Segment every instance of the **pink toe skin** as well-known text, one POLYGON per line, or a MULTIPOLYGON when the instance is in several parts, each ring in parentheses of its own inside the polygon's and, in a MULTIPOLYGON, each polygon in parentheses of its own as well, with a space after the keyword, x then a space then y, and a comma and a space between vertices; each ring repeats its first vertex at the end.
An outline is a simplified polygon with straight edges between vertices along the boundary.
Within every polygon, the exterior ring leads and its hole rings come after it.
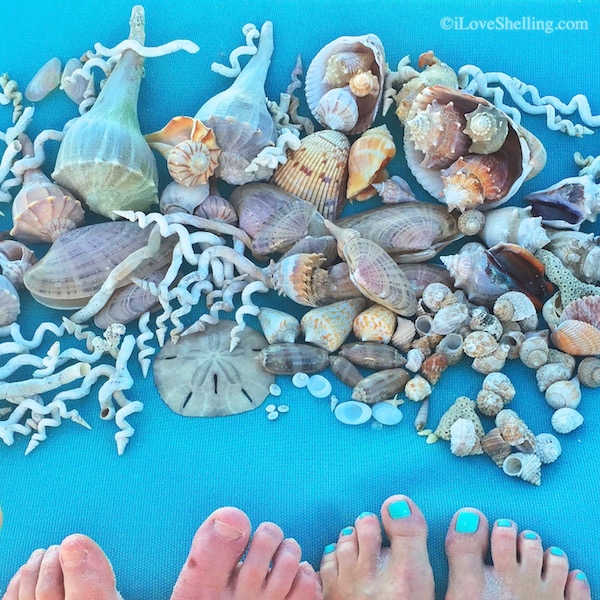
POLYGON ((219 597, 230 583, 238 563, 247 547, 251 532, 251 525, 247 516, 240 510, 230 507, 226 507, 217 510, 205 520, 195 535, 189 555, 175 586, 171 600, 207 600, 219 597))
POLYGON ((114 574, 110 563, 100 547, 92 540, 86 536, 80 534, 76 534, 68 537, 63 541, 59 549, 59 558, 63 574, 65 595, 68 600, 112 600, 118 599, 114 574))
POLYGON ((497 521, 493 526, 491 537, 491 555, 494 566, 498 572, 502 573, 514 570, 517 566, 517 539, 518 535, 517 526, 511 521, 510 527, 503 527, 499 526, 497 521))
POLYGON ((568 555, 561 550, 562 554, 558 555, 553 552, 553 546, 546 549, 544 554, 543 577, 544 582, 547 587, 552 590, 561 589, 565 587, 569 571, 568 555))
POLYGON ((19 591, 19 600, 35 600, 35 591, 39 575, 40 567, 46 550, 38 549, 33 552, 25 565, 21 569, 21 579, 19 591))
POLYGON ((519 535, 518 544, 518 549, 521 569, 525 571, 529 577, 533 577, 540 578, 542 570, 544 552, 541 539, 535 532, 529 531, 524 531, 519 535), (536 538, 530 539, 534 534, 536 538))
POLYGON ((355 522, 355 527, 358 544, 358 556, 356 568, 360 574, 371 573, 375 571, 379 554, 381 549, 382 541, 381 526, 378 517, 374 514, 366 514, 361 517, 357 518, 355 522))
POLYGON ((2 598, 2 600, 18 600, 19 596, 19 592, 21 577, 21 571, 19 570, 13 577, 9 583, 5 594, 2 598))
POLYGON ((570 573, 568 577, 565 596, 566 600, 591 600, 591 592, 588 580, 587 579, 580 570, 575 570, 570 573))
POLYGON ((273 566, 267 577, 266 590, 266 596, 276 598, 284 598, 290 590, 298 571, 302 552, 300 547, 296 541, 292 539, 286 539, 280 546, 273 559, 273 566))
POLYGON ((62 570, 60 565, 59 550, 59 546, 54 545, 49 547, 46 552, 42 561, 35 594, 36 600, 64 600, 65 595, 62 570))
POLYGON ((336 552, 335 551, 322 555, 319 576, 323 590, 326 592, 335 586, 338 578, 338 566, 336 552))
POLYGON ((300 568, 293 584, 291 591, 285 598, 287 600, 322 600, 323 596, 320 584, 319 584, 317 575, 308 563, 301 563, 300 568))

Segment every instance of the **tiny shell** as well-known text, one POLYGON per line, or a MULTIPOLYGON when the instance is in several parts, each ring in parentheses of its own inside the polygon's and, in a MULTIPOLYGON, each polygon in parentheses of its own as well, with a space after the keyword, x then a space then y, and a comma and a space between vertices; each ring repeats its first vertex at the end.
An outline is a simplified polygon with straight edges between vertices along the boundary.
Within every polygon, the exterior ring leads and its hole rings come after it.
POLYGON ((267 419, 270 421, 273 421, 277 419, 279 416, 279 412, 275 410, 271 412, 270 411, 267 415, 267 419))
POLYGON ((360 342, 356 343, 345 344, 340 350, 339 355, 347 359, 355 365, 372 369, 387 369, 400 367, 406 365, 406 359, 396 350, 392 347, 386 345, 373 342, 360 342))
POLYGON ((581 389, 578 379, 576 378, 569 381, 558 381, 549 386, 545 393, 546 403, 554 409, 559 409, 565 407, 576 409, 581 401, 581 389))
POLYGON ((453 333, 444 337, 440 343, 436 346, 436 353, 445 355, 449 366, 457 364, 461 359, 464 353, 463 350, 463 339, 461 335, 457 333, 453 333))
POLYGON ((478 410, 483 414, 490 417, 496 416, 504 407, 504 400, 497 394, 495 392, 483 389, 478 393, 476 401, 478 410))
POLYGON ((560 442, 554 435, 547 433, 537 434, 536 439, 536 446, 535 453, 543 464, 549 464, 557 460, 562 452, 562 448, 560 442))
POLYGON ((472 209, 471 210, 467 210, 460 215, 458 219, 458 227, 461 232, 462 233, 467 236, 474 236, 481 232, 486 223, 486 216, 482 211, 472 209))
POLYGON ((360 425, 367 422, 371 418, 372 410, 370 406, 364 403, 355 401, 347 401, 337 405, 334 412, 336 419, 341 422, 348 425, 360 425))
POLYGON ((393 336, 396 326, 397 315, 387 308, 380 305, 373 305, 361 313, 355 318, 353 326, 354 335, 363 342, 370 341, 388 344, 393 336))
POLYGON ((505 473, 510 476, 515 476, 519 477, 525 481, 534 485, 541 485, 541 460, 534 454, 529 454, 515 453, 510 455, 504 460, 502 468, 505 473))
POLYGON ((377 403, 372 406, 372 415, 375 420, 384 425, 393 426, 401 422, 403 415, 399 409, 384 401, 377 403))
POLYGON ((478 372, 486 375, 503 369, 510 349, 509 346, 503 345, 499 345, 499 347, 491 354, 484 356, 475 358, 472 364, 472 368, 478 372))
POLYGON ((377 192, 384 204, 400 204, 406 202, 411 202, 417 200, 407 182, 399 176, 395 175, 381 183, 373 182, 372 186, 377 192))
POLYGON ((473 422, 467 419, 459 418, 452 425, 450 429, 451 436, 450 445, 452 454, 461 457, 471 454, 478 440, 473 422))
POLYGON ((510 403, 516 394, 516 391, 511 381, 505 374, 498 372, 494 372, 487 375, 484 380, 482 386, 484 390, 488 390, 495 393, 501 397, 505 404, 510 403))
POLYGON ((398 317, 397 320, 396 330, 391 340, 392 345, 398 349, 406 352, 410 347, 412 341, 416 334, 416 329, 413 321, 402 317, 398 317))
POLYGON ((392 397, 403 390, 410 377, 407 371, 400 368, 379 371, 361 380, 353 390, 352 399, 365 402, 372 404, 385 400, 392 397))
POLYGON ((535 335, 525 339, 522 344, 519 353, 520 358, 524 365, 532 369, 537 369, 547 363, 549 350, 546 338, 539 335, 535 335))
POLYGON ((404 390, 407 399, 417 402, 419 402, 430 396, 432 390, 429 382, 420 375, 416 375, 406 383, 404 390))
POLYGON ((281 395, 282 391, 279 385, 275 384, 272 384, 269 388, 269 392, 271 396, 277 397, 281 395))
POLYGON ((308 374, 303 372, 298 372, 293 375, 292 380, 293 385, 298 388, 302 388, 306 387, 310 378, 308 374))
POLYGON ((508 120, 506 116, 494 106, 485 106, 480 103, 474 111, 465 115, 467 122, 464 133, 468 135, 473 142, 468 151, 481 154, 489 154, 498 151, 502 146, 508 134, 508 120))
POLYGON ((552 426, 557 433, 566 434, 576 429, 583 423, 584 419, 582 415, 576 410, 572 408, 565 407, 557 410, 553 415, 551 420, 552 426))
POLYGON ((264 369, 273 374, 280 374, 291 375, 301 372, 312 374, 323 370, 328 366, 329 358, 327 351, 316 347, 303 344, 281 343, 277 343, 266 347, 260 352, 259 357, 264 369))
POLYGON ((317 398, 324 398, 330 395, 332 390, 331 384, 324 376, 320 375, 314 375, 310 377, 307 385, 307 389, 311 395, 317 398))
POLYGON ((484 331, 490 334, 498 341, 502 335, 504 330, 501 321, 494 315, 489 313, 485 307, 477 307, 472 311, 471 318, 469 322, 469 327, 474 331, 484 331))
POLYGON ((0 274, 0 328, 9 325, 15 322, 20 312, 20 301, 18 293, 14 286, 7 278, 0 274))
POLYGON ((427 398, 421 402, 420 407, 416 416, 414 423, 415 429, 419 432, 423 431, 427 423, 429 410, 429 404, 430 400, 427 398))
POLYGON ((59 58, 55 57, 44 64, 34 76, 28 85, 25 91, 25 98, 30 102, 38 102, 44 98, 60 84, 62 64, 59 58))
POLYGON ((600 359, 598 358, 589 357, 582 360, 578 368, 578 377, 582 385, 591 388, 596 388, 600 387, 600 359))
POLYGON ((271 344, 282 342, 293 343, 296 339, 300 331, 300 324, 296 318, 284 312, 269 308, 263 306, 258 315, 258 319, 266 339, 271 344))
POLYGON ((571 369, 564 364, 556 363, 548 363, 536 370, 536 377, 538 388, 541 392, 545 392, 549 386, 556 382, 566 380, 571 377, 571 369))
POLYGON ((501 322, 510 321, 522 321, 537 314, 536 308, 528 297, 521 292, 512 291, 504 294, 498 298, 494 304, 494 314, 501 322))
POLYGON ((369 95, 374 96, 378 96, 381 87, 378 78, 369 70, 357 73, 349 80, 349 87, 352 93, 358 98, 362 98, 369 95))
POLYGON ((483 427, 479 418, 475 411, 475 402, 464 396, 460 396, 454 403, 443 415, 434 433, 439 438, 449 441, 451 438, 451 427, 458 418, 464 418, 470 420, 474 423, 477 437, 482 438, 485 434, 483 427))
POLYGON ((469 319, 469 311, 467 305, 457 302, 443 307, 435 314, 431 327, 432 332, 442 335, 446 335, 458 331, 463 323, 469 319))
POLYGON ((421 373, 431 385, 435 385, 440 379, 442 374, 449 365, 448 355, 438 352, 436 347, 436 352, 425 359, 421 367, 421 373))
POLYGON ((334 88, 327 92, 319 101, 314 111, 317 120, 331 130, 346 132, 354 128, 358 120, 359 114, 359 110, 356 100, 347 87, 342 88, 334 88))
POLYGON ((499 346, 495 338, 490 334, 484 331, 475 331, 466 336, 463 343, 463 350, 466 355, 472 358, 475 358, 487 356, 493 353, 499 346))
POLYGON ((359 370, 348 360, 342 356, 330 356, 330 366, 334 374, 346 385, 353 388, 363 379, 363 377, 359 370))
POLYGON ((520 353, 520 349, 522 344, 525 340, 525 334, 520 331, 508 331, 502 335, 499 340, 500 344, 508 346, 510 348, 509 350, 508 359, 513 360, 519 358, 520 353))
POLYGON ((501 468, 506 457, 512 453, 513 448, 506 442, 503 439, 498 428, 494 428, 481 438, 481 446, 484 452, 494 461, 497 466, 501 468))

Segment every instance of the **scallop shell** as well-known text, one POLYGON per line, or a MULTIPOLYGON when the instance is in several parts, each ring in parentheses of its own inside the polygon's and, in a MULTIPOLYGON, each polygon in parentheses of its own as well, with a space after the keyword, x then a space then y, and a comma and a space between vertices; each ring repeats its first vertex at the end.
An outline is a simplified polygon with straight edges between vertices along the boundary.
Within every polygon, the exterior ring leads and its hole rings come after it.
POLYGON ((465 115, 467 124, 463 132, 470 137, 473 142, 469 149, 469 152, 480 154, 489 154, 498 151, 502 146, 508 134, 508 120, 506 116, 494 106, 487 106, 480 104, 474 111, 465 115))
POLYGON ((288 152, 288 161, 278 167, 274 173, 271 182, 302 199, 314 204, 318 211, 327 219, 338 219, 346 200, 346 185, 348 174, 348 158, 350 150, 350 144, 346 136, 340 132, 325 130, 304 137, 298 150, 288 152))
POLYGON ((454 365, 459 363, 463 355, 463 338, 460 334, 455 333, 445 336, 436 348, 436 353, 446 355, 448 365, 454 365))
POLYGON ((555 382, 569 379, 571 376, 571 369, 566 365, 558 363, 548 363, 536 370, 536 379, 540 392, 544 392, 555 382))
POLYGON ((434 433, 439 438, 449 441, 451 438, 451 426, 460 418, 464 418, 472 421, 475 427, 475 432, 478 438, 482 438, 485 434, 483 427, 479 418, 475 411, 475 402, 464 396, 460 396, 453 404, 443 415, 437 428, 434 433))
POLYGON ((301 323, 306 342, 314 344, 330 352, 334 352, 341 346, 352 331, 353 324, 356 317, 366 307, 366 300, 359 298, 355 298, 334 303, 330 305, 312 309, 303 316, 301 323))
POLYGON ((341 382, 350 387, 353 388, 363 379, 363 377, 359 370, 348 360, 342 356, 330 356, 330 366, 332 371, 341 382))
POLYGON ((536 308, 528 297, 521 292, 516 292, 512 291, 504 294, 497 299, 493 308, 495 316, 502 322, 509 321, 519 322, 537 315, 536 308))
MULTIPOLYGON (((152 230, 151 228, 141 229, 137 224, 126 221, 117 221, 92 225, 73 230, 58 238, 44 257, 25 273, 24 282, 25 286, 37 301, 49 307, 62 309, 83 307, 100 288, 112 270, 135 251, 145 246, 152 230)), ((141 278, 169 263, 175 242, 173 238, 162 240, 159 253, 141 264, 130 276, 141 278)), ((124 280, 120 287, 127 284, 130 280, 124 280)))
POLYGON ((551 420, 552 426, 557 433, 566 434, 576 429, 583 424, 584 418, 578 411, 572 408, 565 407, 557 410, 553 415, 551 420))
POLYGON ((558 381, 549 386, 545 393, 546 403, 552 408, 556 410, 565 407, 576 409, 581 401, 581 391, 580 384, 577 378, 567 381, 558 381))
POLYGON ((62 65, 59 58, 54 57, 42 66, 34 76, 26 88, 24 94, 26 99, 32 103, 40 101, 44 98, 60 84, 62 65))
POLYGON ((308 374, 316 373, 325 369, 329 362, 328 352, 326 350, 305 344, 285 343, 276 343, 262 349, 259 356, 259 359, 264 369, 270 373, 281 375, 293 375, 300 372, 308 374))
POLYGON ((561 350, 574 356, 585 356, 600 355, 600 329, 586 322, 572 319, 567 320, 563 320, 557 328, 552 332, 551 337, 554 344, 561 350))
POLYGON ((262 307, 258 315, 258 319, 262 329, 263 333, 269 344, 280 343, 278 342, 294 343, 300 332, 300 322, 293 316, 281 311, 266 307, 262 307))
POLYGON ((494 428, 481 438, 481 446, 483 451, 494 461, 497 466, 501 468, 506 457, 512 453, 513 448, 506 442, 503 439, 498 428, 494 428))
POLYGON ((360 425, 369 421, 372 415, 372 410, 370 406, 362 402, 352 401, 347 401, 337 405, 334 412, 336 419, 341 422, 348 425, 360 425))
POLYGON ((469 312, 468 307, 464 304, 457 302, 456 303, 442 307, 434 316, 431 328, 431 332, 442 335, 447 335, 458 331, 463 323, 469 320, 469 312))
POLYGON ((388 344, 392 337, 396 328, 396 314, 390 310, 380 305, 375 305, 368 308, 357 316, 353 325, 353 330, 356 337, 363 342, 370 341, 388 344))
POLYGON ((426 379, 419 375, 416 375, 406 383, 404 390, 407 399, 417 402, 419 402, 430 396, 432 391, 431 385, 426 379))
POLYGON ((484 389, 478 393, 476 401, 478 410, 484 415, 492 417, 497 415, 504 407, 504 401, 499 395, 492 391, 484 389))
POLYGON ((384 204, 399 204, 417 200, 407 182, 399 176, 393 176, 380 183, 373 182, 372 187, 374 188, 384 204))
POLYGON ((15 322, 20 312, 20 301, 18 293, 14 286, 7 278, 0 274, 0 327, 4 327, 15 322))
POLYGON ((579 379, 582 385, 591 388, 595 388, 600 387, 600 359, 591 357, 589 358, 584 358, 579 365, 577 373, 579 379))
MULTIPOLYGON (((476 235, 482 231, 486 223, 486 214, 478 210, 471 209, 463 212, 458 219, 458 227, 461 232, 462 233, 467 236, 472 236, 476 235)), ((491 245, 486 242, 489 247, 491 245)))
POLYGON ((495 338, 490 334, 484 331, 475 331, 466 336, 463 343, 463 350, 466 355, 472 358, 484 357, 489 355, 496 351, 499 346, 495 338))
POLYGON ((351 147, 348 162, 348 181, 346 195, 349 200, 354 197, 368 188, 379 174, 396 154, 396 147, 388 127, 384 125, 367 130, 351 147))
POLYGON ((470 455, 473 451, 479 439, 475 433, 475 427, 472 421, 462 418, 458 418, 452 425, 450 429, 451 438, 450 441, 450 446, 452 454, 461 457, 470 455))
POLYGON ((536 446, 535 453, 543 464, 549 464, 557 460, 562 452, 562 448, 560 442, 554 435, 547 433, 537 434, 536 439, 536 446))
POLYGON ((352 399, 370 404, 372 404, 391 398, 403 390, 410 377, 409 373, 405 370, 401 368, 388 369, 377 372, 362 379, 353 389, 352 399))
POLYGON ((482 385, 483 389, 493 392, 500 396, 505 404, 510 403, 516 394, 516 391, 511 381, 505 374, 498 372, 494 372, 487 375, 484 380, 482 385))
POLYGON ((22 243, 10 240, 0 240, 0 265, 3 275, 18 289, 23 288, 23 279, 24 275, 36 261, 34 253, 22 243))
POLYGON ((350 92, 348 88, 333 88, 320 99, 314 111, 317 120, 330 130, 346 132, 352 130, 358 121, 359 115, 359 109, 355 98, 350 92))
POLYGON ((379 89, 376 95, 370 94, 356 99, 358 104, 359 114, 358 122, 350 129, 343 130, 353 135, 362 133, 370 127, 378 111, 383 91, 383 87, 386 70, 385 55, 383 47, 378 37, 372 33, 362 36, 354 37, 348 36, 340 37, 326 45, 315 57, 308 68, 305 81, 307 103, 313 115, 322 125, 326 125, 319 117, 316 111, 316 107, 323 96, 333 88, 343 87, 349 83, 353 76, 368 70, 378 79, 379 89))
POLYGON ((162 214, 168 214, 178 212, 182 212, 194 215, 194 211, 210 196, 210 185, 207 183, 193 187, 187 187, 175 181, 173 181, 165 187, 160 198, 159 209, 162 214))
POLYGON ((497 349, 492 353, 485 356, 475 358, 472 364, 473 369, 478 372, 486 375, 497 371, 501 371, 504 367, 510 348, 504 345, 499 345, 497 349))
POLYGON ((401 317, 397 317, 396 329, 394 334, 391 339, 391 342, 393 346, 405 352, 410 348, 410 345, 416 334, 416 329, 413 321, 401 317))
POLYGON ((535 335, 524 340, 521 346, 519 353, 520 358, 524 365, 532 369, 538 369, 548 362, 548 357, 549 349, 546 336, 535 335))
POLYGON ((446 369, 450 363, 447 355, 438 351, 437 347, 435 352, 424 360, 421 369, 421 373, 430 384, 435 385, 440 379, 442 374, 446 369))

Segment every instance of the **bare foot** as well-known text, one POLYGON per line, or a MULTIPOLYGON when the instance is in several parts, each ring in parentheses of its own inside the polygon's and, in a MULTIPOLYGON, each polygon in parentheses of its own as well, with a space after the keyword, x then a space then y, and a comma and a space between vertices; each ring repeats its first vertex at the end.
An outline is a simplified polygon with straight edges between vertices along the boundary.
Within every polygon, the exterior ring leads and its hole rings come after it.
POLYGON ((357 518, 354 526, 343 529, 337 543, 326 547, 322 560, 320 572, 325 600, 432 600, 434 596, 434 582, 427 551, 427 528, 424 517, 413 501, 405 496, 397 495, 387 499, 381 509, 381 517, 385 531, 390 542, 390 549, 382 549, 381 528, 377 516, 371 513, 364 513, 357 518))
POLYGON ((60 546, 52 546, 45 550, 37 550, 33 552, 27 563, 20 569, 10 582, 3 600, 90 600, 122 600, 116 589, 115 578, 110 563, 98 545, 84 535, 72 535, 65 539, 60 546))
POLYGON ((251 525, 247 516, 240 510, 228 507, 217 510, 202 524, 194 538, 189 555, 173 591, 171 600, 317 600, 322 598, 317 575, 308 563, 300 563, 301 551, 296 541, 292 539, 285 539, 281 528, 271 523, 263 523, 256 530, 244 562, 239 563, 250 541, 251 525))
POLYGON ((550 547, 544 552, 539 536, 530 530, 519 533, 515 523, 507 519, 501 519, 494 524, 491 536, 491 552, 493 567, 483 564, 488 545, 488 522, 485 516, 475 509, 465 508, 454 515, 446 539, 446 549, 449 565, 449 584, 445 600, 591 600, 590 588, 585 576, 581 571, 569 571, 568 558, 562 549, 550 547))

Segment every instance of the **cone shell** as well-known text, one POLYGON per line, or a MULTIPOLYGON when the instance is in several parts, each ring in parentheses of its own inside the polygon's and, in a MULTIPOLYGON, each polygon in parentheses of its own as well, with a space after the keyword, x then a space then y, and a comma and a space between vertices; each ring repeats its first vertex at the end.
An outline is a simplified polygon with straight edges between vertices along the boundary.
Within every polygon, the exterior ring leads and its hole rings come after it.
POLYGON ((368 188, 379 174, 396 154, 396 148, 392 137, 386 125, 367 130, 361 137, 352 144, 349 156, 348 169, 349 175, 346 195, 349 200, 368 188))
POLYGON ((341 346, 352 331, 353 322, 356 317, 366 306, 366 301, 360 298, 356 298, 338 302, 324 307, 315 308, 304 315, 301 321, 301 325, 306 342, 314 344, 330 352, 334 352, 341 346))
POLYGON ((512 453, 512 447, 506 442, 503 439, 498 428, 494 428, 481 438, 481 446, 483 451, 494 461, 497 466, 501 468, 506 457, 512 453))
POLYGON ((460 396, 454 403, 443 415, 437 428, 434 433, 439 438, 449 441, 451 438, 451 426, 460 418, 464 418, 472 421, 475 427, 475 432, 478 438, 482 438, 485 434, 483 427, 480 420, 475 411, 475 402, 464 396, 460 396))
POLYGON ((307 344, 283 343, 279 343, 270 345, 262 349, 258 357, 264 369, 270 373, 282 375, 293 375, 301 372, 309 374, 316 373, 323 370, 328 366, 329 358, 327 351, 307 344))
POLYGON ((395 313, 385 307, 378 305, 373 305, 358 315, 355 320, 353 326, 354 335, 360 340, 364 342, 368 341, 379 342, 386 344, 390 342, 395 330, 397 317, 395 313))
POLYGON ((340 132, 325 130, 304 137, 298 150, 288 152, 288 162, 279 166, 273 175, 272 182, 294 195, 315 205, 318 211, 327 219, 337 219, 343 208, 346 198, 346 185, 348 174, 348 160, 350 144, 346 136, 340 132))
POLYGON ((286 313, 270 308, 262 307, 258 315, 258 319, 264 334, 269 344, 273 344, 282 342, 287 343, 294 343, 300 332, 300 324, 296 318, 286 313))
POLYGON ((397 317, 397 321, 395 333, 391 339, 391 342, 393 346, 405 352, 409 349, 412 341, 416 334, 416 329, 413 321, 401 317, 397 317))
POLYGON ((4 327, 15 322, 20 312, 20 299, 17 291, 10 281, 2 275, 0 275, 0 327, 4 327))

